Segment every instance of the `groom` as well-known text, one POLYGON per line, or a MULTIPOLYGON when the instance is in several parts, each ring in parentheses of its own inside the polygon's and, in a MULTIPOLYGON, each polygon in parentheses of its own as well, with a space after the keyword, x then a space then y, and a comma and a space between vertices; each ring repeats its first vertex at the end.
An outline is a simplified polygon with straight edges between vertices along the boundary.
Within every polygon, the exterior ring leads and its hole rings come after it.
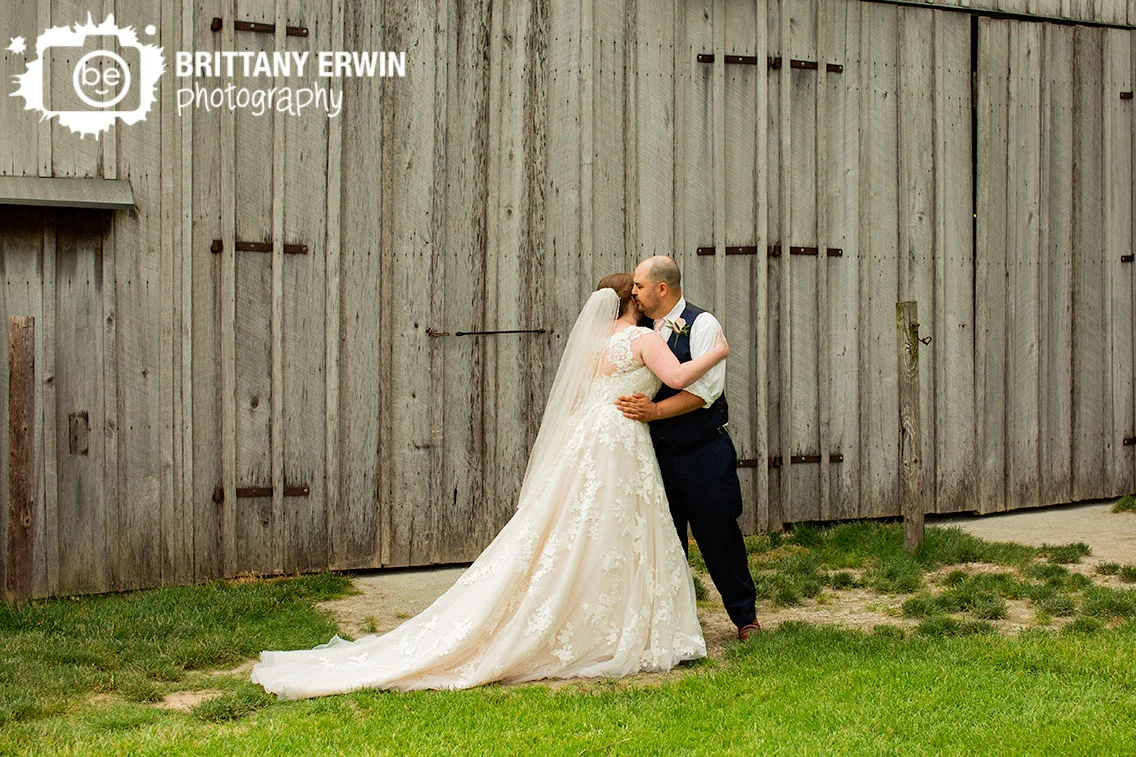
MULTIPOLYGON (((648 422, 675 526, 686 551, 688 524, 703 556, 710 575, 742 640, 760 630, 755 611, 756 591, 749 571, 745 547, 737 519, 742 511, 740 486, 736 472, 737 454, 727 430, 728 410, 723 391, 726 364, 722 361, 684 391, 663 386, 652 400, 642 394, 619 397, 615 404, 627 418, 648 422)), ((686 302, 682 295, 680 271, 672 258, 657 255, 642 262, 635 270, 632 294, 645 318, 640 324, 657 330, 681 363, 701 355, 713 346, 720 325, 714 316, 686 302)))

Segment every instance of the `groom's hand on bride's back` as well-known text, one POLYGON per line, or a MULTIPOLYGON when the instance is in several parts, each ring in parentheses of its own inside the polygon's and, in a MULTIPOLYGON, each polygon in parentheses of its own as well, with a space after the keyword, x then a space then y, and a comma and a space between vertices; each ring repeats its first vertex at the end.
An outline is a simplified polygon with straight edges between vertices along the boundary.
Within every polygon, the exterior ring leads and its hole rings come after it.
POLYGON ((619 396, 615 402, 617 408, 626 418, 646 422, 657 419, 657 404, 644 394, 638 393, 629 396, 619 396))

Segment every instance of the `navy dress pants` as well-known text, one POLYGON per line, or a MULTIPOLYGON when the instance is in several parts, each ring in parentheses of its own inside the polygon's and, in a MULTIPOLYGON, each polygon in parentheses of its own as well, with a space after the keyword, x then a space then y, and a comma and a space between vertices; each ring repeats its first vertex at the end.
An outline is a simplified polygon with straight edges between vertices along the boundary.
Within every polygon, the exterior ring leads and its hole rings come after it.
POLYGON ((721 596, 729 617, 739 628, 755 621, 756 591, 749 571, 743 536, 736 520, 742 513, 741 491, 736 469, 737 454, 728 432, 676 454, 662 442, 655 447, 672 516, 684 551, 688 551, 687 524, 705 560, 709 574, 721 596))

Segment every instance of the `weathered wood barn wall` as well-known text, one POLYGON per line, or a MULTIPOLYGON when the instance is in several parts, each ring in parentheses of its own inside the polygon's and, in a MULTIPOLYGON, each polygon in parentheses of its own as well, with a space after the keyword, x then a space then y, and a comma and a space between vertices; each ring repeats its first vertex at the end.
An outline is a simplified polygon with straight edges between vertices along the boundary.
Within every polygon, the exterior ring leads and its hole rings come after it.
MULTIPOLYGON (((922 406, 928 511, 1000 510, 1116 495, 1136 488, 1133 352, 1133 180, 1136 121, 1131 98, 1136 72, 1136 1, 1005 0, 906 4, 857 0, 435 0, 395 4, 371 0, 102 0, 120 23, 156 25, 165 50, 406 50, 406 78, 343 80, 344 112, 336 118, 195 110, 178 116, 169 74, 149 119, 90 141, 21 110, 13 97, 0 105, 0 176, 129 179, 136 206, 127 212, 0 206, 0 314, 36 316, 37 404, 33 587, 37 595, 114 590, 255 573, 467 561, 484 547, 510 515, 563 338, 594 281, 656 252, 677 256, 690 299, 718 313, 732 342, 727 388, 751 531, 795 521, 898 513, 896 300, 918 299, 923 331, 922 406), (234 19, 276 25, 272 34, 234 30, 234 19), (457 332, 549 329, 545 334, 461 335, 457 332)), ((45 27, 85 21, 89 6, 74 0, 42 0, 0 8, 0 28, 31 40, 45 27)), ((24 56, 0 55, 5 81, 24 70, 24 56)))

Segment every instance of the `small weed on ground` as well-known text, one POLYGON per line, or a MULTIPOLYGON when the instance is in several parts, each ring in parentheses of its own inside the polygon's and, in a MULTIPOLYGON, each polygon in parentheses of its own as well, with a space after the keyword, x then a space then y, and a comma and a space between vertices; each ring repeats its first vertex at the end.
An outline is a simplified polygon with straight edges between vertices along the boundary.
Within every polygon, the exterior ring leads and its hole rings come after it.
POLYGON ((1111 511, 1115 513, 1126 512, 1136 512, 1136 494, 1129 494, 1120 498, 1113 507, 1111 511))

